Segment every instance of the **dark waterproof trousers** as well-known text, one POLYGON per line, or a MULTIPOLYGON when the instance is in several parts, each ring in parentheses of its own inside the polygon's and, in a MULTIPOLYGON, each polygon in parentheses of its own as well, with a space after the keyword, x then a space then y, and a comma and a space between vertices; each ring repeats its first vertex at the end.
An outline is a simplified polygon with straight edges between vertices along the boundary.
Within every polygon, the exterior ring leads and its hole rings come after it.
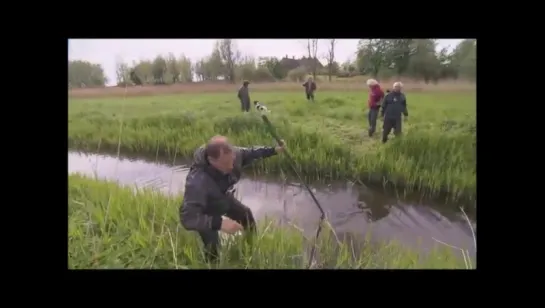
MULTIPOLYGON (((225 216, 237 222, 243 226, 245 232, 255 233, 256 229, 256 223, 252 212, 249 208, 233 197, 229 195, 228 199, 230 204, 230 210, 223 216, 225 216)), ((206 231, 198 232, 203 242, 205 251, 205 257, 208 262, 213 262, 217 261, 219 257, 220 243, 219 231, 210 230, 206 231)), ((253 235, 254 234, 245 234, 250 241, 253 235)))
POLYGON ((383 143, 387 142, 388 138, 388 136, 392 130, 394 130, 394 134, 396 137, 402 134, 402 121, 401 117, 397 117, 399 118, 384 118, 383 129, 382 141, 383 143))
POLYGON ((250 101, 244 100, 239 101, 241 102, 241 110, 244 112, 249 112, 250 110, 250 101))
POLYGON ((307 100, 314 102, 314 93, 312 92, 306 92, 306 96, 307 100))
POLYGON ((377 108, 370 108, 368 114, 369 131, 368 129, 369 136, 372 136, 376 130, 376 125, 379 112, 379 109, 377 108))

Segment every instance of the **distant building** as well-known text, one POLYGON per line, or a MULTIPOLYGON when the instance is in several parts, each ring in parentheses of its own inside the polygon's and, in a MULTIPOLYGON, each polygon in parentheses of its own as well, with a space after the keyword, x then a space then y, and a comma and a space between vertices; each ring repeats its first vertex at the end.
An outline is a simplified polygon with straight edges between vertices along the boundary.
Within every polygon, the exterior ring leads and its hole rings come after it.
MULTIPOLYGON (((287 69, 290 70, 294 69, 301 66, 304 66, 310 69, 313 67, 313 61, 311 58, 303 57, 299 59, 295 59, 293 56, 291 59, 286 56, 280 60, 280 64, 287 69)), ((317 59, 315 57, 314 61, 317 70, 323 69, 324 67, 322 63, 317 59)))

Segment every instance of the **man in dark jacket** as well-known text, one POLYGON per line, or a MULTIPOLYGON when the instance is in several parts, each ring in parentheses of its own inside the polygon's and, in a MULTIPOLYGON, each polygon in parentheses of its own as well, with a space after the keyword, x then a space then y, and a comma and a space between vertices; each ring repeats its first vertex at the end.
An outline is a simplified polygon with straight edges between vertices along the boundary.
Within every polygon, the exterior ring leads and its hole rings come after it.
POLYGON ((241 110, 244 112, 249 112, 250 108, 250 99, 248 85, 249 85, 249 81, 245 80, 239 90, 237 95, 240 101, 241 105, 241 110))
POLYGON ((314 92, 316 91, 317 87, 315 82, 314 82, 312 77, 309 77, 307 81, 307 82, 304 83, 303 86, 305 89, 305 90, 307 101, 311 101, 314 102, 314 92))
POLYGON ((408 115, 407 104, 405 95, 401 92, 402 86, 403 86, 401 82, 396 82, 393 87, 393 91, 387 94, 383 101, 382 108, 382 117, 384 117, 383 126, 383 131, 382 142, 386 143, 388 139, 388 136, 392 129, 393 129, 396 136, 400 135, 402 131, 402 113, 407 119, 408 115))
POLYGON ((250 209, 234 198, 232 191, 234 185, 240 180, 242 168, 256 160, 269 157, 283 151, 283 145, 275 147, 263 147, 243 148, 230 145, 226 137, 216 135, 205 146, 197 149, 194 155, 194 161, 187 176, 186 181, 183 202, 180 208, 180 215, 181 223, 185 229, 198 232, 205 246, 205 256, 208 261, 217 261, 220 245, 219 230, 229 234, 233 234, 243 229, 251 232, 256 230, 256 222, 250 209))
POLYGON ((378 82, 374 79, 370 79, 366 81, 369 88, 368 109, 369 107, 368 117, 369 127, 368 134, 370 138, 376 130, 376 124, 379 112, 381 106, 381 102, 384 97, 384 93, 381 88, 378 82))

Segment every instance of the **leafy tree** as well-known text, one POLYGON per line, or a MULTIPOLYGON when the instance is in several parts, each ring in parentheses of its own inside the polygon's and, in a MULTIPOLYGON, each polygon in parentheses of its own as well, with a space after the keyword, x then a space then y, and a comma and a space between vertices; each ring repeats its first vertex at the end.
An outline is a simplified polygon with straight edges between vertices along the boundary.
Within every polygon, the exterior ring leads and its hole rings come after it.
POLYGON ((87 61, 75 60, 68 62, 68 78, 69 84, 71 88, 92 87, 104 87, 108 80, 105 75, 102 66, 98 64, 94 64, 87 61))

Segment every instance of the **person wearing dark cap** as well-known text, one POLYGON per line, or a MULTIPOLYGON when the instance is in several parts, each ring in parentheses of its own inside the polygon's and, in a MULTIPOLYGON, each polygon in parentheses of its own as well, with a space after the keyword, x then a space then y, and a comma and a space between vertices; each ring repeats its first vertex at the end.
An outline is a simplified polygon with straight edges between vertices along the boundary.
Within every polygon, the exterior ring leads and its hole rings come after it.
POLYGON ((250 108, 250 99, 248 85, 249 85, 249 81, 245 80, 242 85, 238 91, 238 97, 240 101, 241 105, 241 108, 243 112, 249 112, 250 108))
MULTIPOLYGON (((225 136, 215 136, 204 146, 197 149, 194 155, 194 159, 186 179, 185 190, 182 204, 179 211, 181 223, 185 229, 198 232, 203 242, 205 249, 205 257, 208 262, 218 261, 220 244, 219 231, 231 234, 243 230, 254 233, 256 229, 256 223, 251 210, 235 198, 232 193, 234 186, 240 179, 242 169, 257 160, 273 156, 284 151, 284 144, 273 147, 260 147, 244 148, 231 145, 225 136)), ((246 238, 251 239, 251 234, 246 238)))

